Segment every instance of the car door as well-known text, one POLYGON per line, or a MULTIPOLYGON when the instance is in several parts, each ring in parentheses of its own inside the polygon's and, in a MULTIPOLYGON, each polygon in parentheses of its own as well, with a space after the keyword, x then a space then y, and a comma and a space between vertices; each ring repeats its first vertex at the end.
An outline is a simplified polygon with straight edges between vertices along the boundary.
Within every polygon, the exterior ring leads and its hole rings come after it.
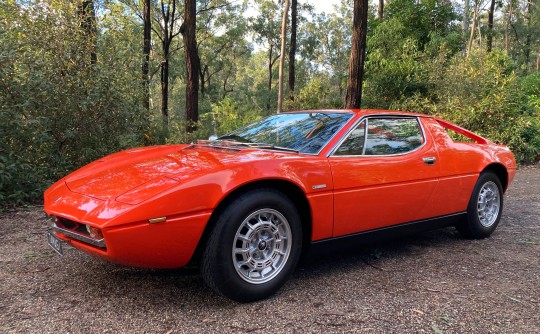
POLYGON ((423 207, 428 203, 437 186, 439 172, 437 151, 430 137, 423 129, 419 119, 415 117, 378 116, 363 118, 342 140, 328 158, 332 171, 334 183, 334 237, 375 229, 426 218, 422 216, 423 207))

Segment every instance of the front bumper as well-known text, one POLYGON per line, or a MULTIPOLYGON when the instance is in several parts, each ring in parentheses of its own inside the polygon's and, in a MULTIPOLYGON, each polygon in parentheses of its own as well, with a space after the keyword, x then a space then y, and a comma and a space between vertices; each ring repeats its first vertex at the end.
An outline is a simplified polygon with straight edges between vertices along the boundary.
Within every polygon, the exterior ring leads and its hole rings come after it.
POLYGON ((185 266, 191 259, 212 212, 208 211, 179 217, 172 217, 161 223, 151 224, 147 221, 111 227, 102 229, 104 238, 100 241, 83 236, 77 233, 63 229, 57 226, 52 228, 56 232, 56 236, 76 248, 90 254, 112 262, 128 266, 148 268, 179 268, 185 266))

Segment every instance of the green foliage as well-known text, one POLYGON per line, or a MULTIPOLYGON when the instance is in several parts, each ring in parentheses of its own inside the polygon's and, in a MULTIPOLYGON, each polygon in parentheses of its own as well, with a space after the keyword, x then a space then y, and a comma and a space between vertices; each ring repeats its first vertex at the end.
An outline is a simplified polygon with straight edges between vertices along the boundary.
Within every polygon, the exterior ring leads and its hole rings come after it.
POLYGON ((204 114, 201 118, 201 123, 212 130, 211 134, 222 135, 228 133, 253 121, 260 118, 261 110, 252 109, 250 106, 245 105, 241 106, 233 100, 229 98, 226 98, 219 103, 212 105, 212 109, 210 113, 204 114))
MULTIPOLYGON (((185 61, 183 56, 181 35, 174 37, 169 56, 169 129, 162 130, 160 69, 164 57, 160 39, 162 31, 159 26, 162 8, 160 2, 152 1, 153 22, 152 45, 150 60, 150 110, 143 116, 141 70, 142 60, 142 25, 137 1, 109 0, 95 2, 97 17, 97 36, 91 38, 82 23, 77 1, 46 0, 0 0, 0 198, 3 204, 18 204, 39 200, 44 189, 54 181, 90 161, 114 151, 147 143, 176 143, 208 138, 211 134, 221 135, 276 110, 281 7, 277 0, 255 0, 235 2, 216 0, 199 2, 197 38, 202 77, 199 98, 200 121, 196 133, 185 133, 185 61), (91 62, 93 52, 97 53, 97 62, 91 62)), ((540 152, 540 75, 536 69, 536 59, 540 45, 540 9, 513 1, 513 19, 506 52, 505 23, 509 9, 508 5, 501 7, 502 14, 495 17, 493 53, 484 53, 485 42, 478 33, 474 40, 475 50, 467 57, 464 52, 464 41, 470 37, 461 31, 457 3, 445 0, 393 0, 386 4, 383 22, 376 19, 372 12, 369 16, 363 106, 374 108, 397 108, 439 115, 493 140, 509 145, 522 162, 533 162, 540 152)), ((342 0, 333 13, 315 13, 305 4, 300 4, 294 100, 286 100, 287 110, 341 108, 346 89, 351 41, 352 7, 349 0, 342 0)), ((489 34, 482 12, 479 23, 483 38, 489 34)))
POLYGON ((230 98, 224 98, 221 102, 211 105, 211 111, 201 115, 197 131, 188 134, 184 131, 185 125, 185 121, 179 120, 175 120, 172 124, 171 134, 168 140, 171 143, 177 143, 192 142, 198 139, 207 139, 212 135, 223 135, 254 121, 262 116, 262 110, 253 109, 249 106, 245 105, 242 106, 230 98))
POLYGON ((411 38, 418 43, 419 48, 423 50, 424 46, 430 41, 433 34, 444 36, 450 33, 455 27, 455 21, 459 17, 452 6, 451 2, 442 0, 393 0, 386 6, 385 13, 387 19, 394 19, 401 23, 403 28, 401 38, 411 38))
POLYGON ((442 54, 449 58, 460 50, 462 43, 461 35, 457 32, 454 21, 457 17, 454 10, 449 2, 438 0, 424 0, 420 1, 406 0, 396 0, 389 3, 386 9, 385 20, 375 23, 367 39, 368 53, 365 66, 365 82, 363 96, 363 106, 375 108, 388 108, 394 101, 413 96, 426 94, 429 88, 429 82, 428 78, 431 62, 442 54))
POLYGON ((29 7, 11 3, 0 7, 0 17, 10 17, 11 25, 2 20, 2 42, 0 46, 0 112, 0 127, 2 134, 0 157, 0 200, 7 202, 33 201, 40 198, 40 194, 45 187, 72 170, 108 153, 137 143, 138 109, 139 102, 130 83, 133 73, 129 59, 114 49, 114 45, 103 45, 102 58, 95 64, 91 63, 90 53, 92 49, 81 30, 76 7, 68 4, 57 4, 48 11, 31 11, 29 7))
MULTIPOLYGON (((468 58, 464 58, 459 55, 454 56, 442 73, 432 71, 429 79, 431 87, 429 94, 422 95, 418 94, 395 102, 391 107, 417 111, 436 115, 454 122, 496 142, 508 145, 513 151, 517 159, 523 162, 532 162, 540 152, 540 109, 538 105, 538 93, 540 89, 540 75, 533 75, 520 79, 516 74, 516 67, 511 58, 501 51, 496 51, 489 53, 475 52, 468 58)), ((437 64, 433 64, 434 68, 439 68, 437 64)))
POLYGON ((425 91, 425 74, 424 65, 421 60, 422 54, 419 50, 417 41, 412 38, 401 38, 406 29, 403 24, 396 19, 390 19, 378 25, 368 40, 368 48, 370 52, 365 65, 366 79, 364 91, 364 105, 369 107, 386 108, 394 101, 404 96, 410 96, 417 92, 425 91))
POLYGON ((327 76, 320 76, 314 78, 296 94, 294 101, 286 100, 286 108, 289 110, 309 110, 331 108, 340 108, 343 102, 338 95, 333 94, 331 79, 327 76))
POLYGON ((520 86, 522 89, 522 93, 526 96, 528 108, 540 112, 540 73, 536 73, 523 77, 520 81, 520 86))

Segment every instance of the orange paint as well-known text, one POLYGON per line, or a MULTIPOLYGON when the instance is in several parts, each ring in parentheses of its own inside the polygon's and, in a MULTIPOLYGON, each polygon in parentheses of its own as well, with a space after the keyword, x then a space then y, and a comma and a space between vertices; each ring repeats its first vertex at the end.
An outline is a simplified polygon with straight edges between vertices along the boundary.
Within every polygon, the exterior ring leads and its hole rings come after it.
POLYGON ((95 247, 57 233, 61 238, 70 242, 77 248, 110 261, 132 266, 159 268, 174 268, 184 266, 191 258, 215 208, 237 189, 253 182, 268 180, 285 180, 305 194, 311 213, 311 241, 320 240, 458 212, 466 210, 470 195, 479 174, 489 165, 498 164, 507 171, 509 184, 515 175, 516 165, 513 155, 506 147, 494 144, 483 138, 450 123, 426 115, 380 110, 349 110, 354 115, 316 155, 243 147, 213 147, 206 145, 173 145, 132 149, 105 157, 72 173, 51 186, 45 193, 45 211, 52 216, 58 216, 100 228, 103 233, 107 249, 95 247), (409 153, 386 156, 337 156, 330 154, 357 122, 367 117, 382 115, 396 117, 413 117, 420 122, 424 136, 422 146, 409 153), (451 140, 445 128, 461 133, 477 143, 458 143, 451 140), (166 221, 152 224, 148 220, 166 216, 166 221), (435 158, 435 164, 426 164, 424 158, 435 158))

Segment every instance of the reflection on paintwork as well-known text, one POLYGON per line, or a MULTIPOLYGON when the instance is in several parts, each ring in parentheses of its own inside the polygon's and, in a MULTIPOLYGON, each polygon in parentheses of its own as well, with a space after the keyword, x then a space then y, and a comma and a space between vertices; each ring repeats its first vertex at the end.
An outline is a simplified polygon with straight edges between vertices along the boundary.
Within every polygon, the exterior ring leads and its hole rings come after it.
POLYGON ((117 201, 122 202, 129 204, 138 204, 170 188, 179 184, 179 182, 170 178, 162 177, 163 178, 154 179, 142 185, 137 187, 126 193, 116 198, 117 201))

